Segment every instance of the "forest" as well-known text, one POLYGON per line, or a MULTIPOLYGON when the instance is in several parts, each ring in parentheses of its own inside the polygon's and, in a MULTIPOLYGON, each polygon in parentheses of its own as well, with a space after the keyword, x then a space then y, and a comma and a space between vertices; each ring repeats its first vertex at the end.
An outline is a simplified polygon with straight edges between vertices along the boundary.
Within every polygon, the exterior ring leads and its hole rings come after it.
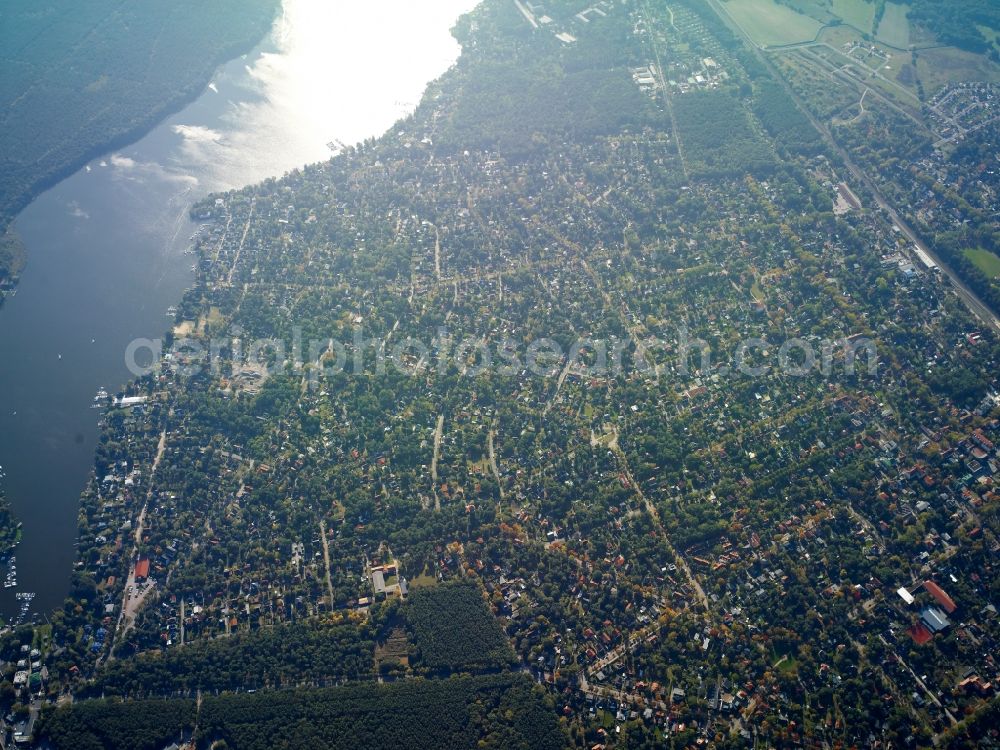
POLYGON ((403 607, 404 616, 413 632, 422 663, 432 671, 452 671, 464 669, 501 667, 513 662, 514 656, 505 635, 487 607, 478 587, 470 583, 458 581, 427 588, 414 589, 403 607))
POLYGON ((190 731, 194 724, 195 704, 193 700, 146 701, 124 702, 109 699, 77 702, 66 707, 43 712, 40 718, 39 736, 57 750, 159 750, 172 740, 178 739, 183 731, 190 731))
POLYGON ((781 85, 771 80, 761 80, 756 83, 752 103, 753 112, 774 139, 783 146, 790 149, 809 153, 818 151, 822 145, 819 134, 781 85))
MULTIPOLYGON (((635 42, 627 27, 603 17, 588 24, 587 35, 568 46, 544 35, 524 36, 530 30, 512 2, 508 5, 484 6, 476 10, 484 24, 487 17, 511 35, 509 39, 498 39, 496 43, 504 48, 505 54, 476 60, 461 72, 457 107, 435 142, 438 147, 450 153, 473 148, 496 149, 508 157, 523 158, 540 152, 548 145, 568 140, 583 141, 640 127, 660 117, 653 103, 634 86, 627 67, 634 62, 635 42)), ((458 37, 472 50, 461 21, 457 29, 458 37)), ((571 12, 564 6, 559 14, 571 12)))
MULTIPOLYGON (((413 680, 389 684, 360 683, 336 688, 286 690, 204 697, 197 719, 198 733, 195 741, 233 750, 270 750, 274 748, 314 748, 405 747, 417 750, 475 748, 556 750, 566 744, 549 699, 527 676, 508 674, 440 680, 413 680)), ((195 701, 174 699, 121 702, 110 700, 80 701, 43 714, 39 736, 56 750, 157 750, 195 725, 195 701)))
POLYGON ((225 691, 310 684, 321 685, 345 679, 365 678, 371 675, 373 642, 359 627, 350 624, 338 625, 311 622, 279 625, 220 639, 197 641, 182 648, 170 649, 162 653, 143 654, 132 659, 112 661, 97 678, 92 693, 135 697, 164 696, 180 691, 225 691))
POLYGON ((582 140, 617 133, 626 128, 641 126, 651 116, 652 106, 633 84, 624 68, 583 71, 573 59, 567 69, 549 61, 535 61, 532 67, 504 63, 484 62, 471 71, 453 118, 438 144, 451 151, 467 148, 493 148, 513 156, 523 156, 531 153, 550 141, 559 142, 565 139, 582 140))
MULTIPOLYGON (((0 44, 4 57, 4 72, 0 84, 0 129, 5 134, 0 159, 0 231, 38 193, 101 153, 132 141, 164 116, 199 93, 219 64, 253 47, 268 30, 279 4, 276 0, 215 0, 205 3, 189 0, 167 3, 122 3, 111 0, 95 0, 83 4, 66 0, 55 0, 42 6, 26 0, 12 0, 0 6, 0 44)), ((0 257, 0 283, 3 279, 3 261, 0 257)))
POLYGON ((992 49, 992 56, 997 59, 997 51, 979 27, 986 27, 1000 31, 1000 6, 992 0, 949 0, 945 3, 938 0, 911 0, 908 16, 911 22, 918 24, 929 30, 939 41, 976 53, 985 53, 992 49))
POLYGON ((413 680, 388 684, 357 684, 339 688, 272 692, 253 695, 232 695, 205 699, 199 719, 199 738, 224 741, 232 750, 269 750, 273 748, 376 748, 405 747, 417 750, 464 748, 493 748, 497 750, 562 748, 566 743, 545 693, 523 674, 435 680, 413 680))
POLYGON ((695 92, 678 98, 674 104, 674 110, 686 162, 691 172, 702 176, 736 174, 772 169, 775 163, 775 157, 769 145, 752 130, 746 113, 738 101, 726 92, 695 92))

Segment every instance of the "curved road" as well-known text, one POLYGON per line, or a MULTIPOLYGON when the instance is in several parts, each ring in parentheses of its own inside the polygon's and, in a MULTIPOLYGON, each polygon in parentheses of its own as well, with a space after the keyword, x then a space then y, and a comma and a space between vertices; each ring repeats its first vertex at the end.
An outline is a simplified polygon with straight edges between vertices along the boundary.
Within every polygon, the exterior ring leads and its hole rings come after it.
POLYGON ((836 143, 826 125, 817 120, 757 46, 739 26, 718 5, 717 0, 708 0, 708 3, 722 20, 734 26, 755 52, 760 60, 797 104, 813 125, 842 159, 848 170, 854 178, 863 183, 873 195, 877 204, 904 235, 937 264, 942 273, 947 276, 956 292, 971 312, 996 333, 1000 335, 1000 320, 991 308, 983 302, 973 290, 925 243, 911 226, 901 217, 896 209, 887 201, 868 174, 855 164, 848 153, 836 143))

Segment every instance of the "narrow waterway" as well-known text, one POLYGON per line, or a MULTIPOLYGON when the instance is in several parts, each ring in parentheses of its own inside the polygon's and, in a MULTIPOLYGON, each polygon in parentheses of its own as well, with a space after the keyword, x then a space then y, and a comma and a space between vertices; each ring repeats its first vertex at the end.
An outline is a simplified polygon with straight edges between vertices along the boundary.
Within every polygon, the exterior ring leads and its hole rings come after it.
POLYGON ((123 354, 132 338, 160 336, 168 326, 167 308, 177 303, 192 279, 191 237, 197 228, 187 217, 189 204, 207 193, 248 184, 330 156, 329 142, 351 144, 382 133, 414 107, 427 83, 445 71, 461 51, 449 31, 459 15, 475 6, 475 0, 381 0, 331 3, 326 0, 288 0, 269 38, 253 53, 224 65, 200 98, 133 145, 98 159, 36 199, 14 223, 27 248, 29 261, 16 294, 0 310, 0 466, 6 475, 1 481, 23 526, 23 539, 16 551, 17 586, 0 589, 0 612, 6 621, 16 616, 22 601, 15 593, 35 592, 31 611, 44 614, 63 602, 74 560, 79 497, 92 466, 100 410, 90 408, 99 386, 115 393, 129 378, 123 354))

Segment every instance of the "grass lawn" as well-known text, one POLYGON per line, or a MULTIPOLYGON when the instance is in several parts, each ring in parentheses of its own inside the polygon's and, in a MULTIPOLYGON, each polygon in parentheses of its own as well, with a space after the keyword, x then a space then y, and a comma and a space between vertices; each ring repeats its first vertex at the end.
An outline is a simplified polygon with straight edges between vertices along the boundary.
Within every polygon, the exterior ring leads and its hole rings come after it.
POLYGON ((51 641, 52 628, 52 624, 47 624, 36 627, 33 634, 32 646, 41 650, 45 649, 51 641))
POLYGON ((864 32, 870 33, 873 25, 876 4, 865 0, 832 0, 832 12, 845 22, 864 32))
POLYGON ((792 673, 797 669, 798 663, 794 657, 790 655, 783 655, 774 662, 773 667, 785 673, 792 673))
POLYGON ((771 0, 728 0, 721 5, 749 37, 758 45, 768 46, 810 41, 815 37, 821 26, 818 21, 771 0))
POLYGON ((616 722, 614 714, 608 711, 603 710, 598 710, 597 715, 598 719, 605 730, 611 730, 614 726, 616 722))
POLYGON ((784 659, 777 664, 777 668, 784 672, 789 673, 793 672, 797 669, 798 663, 796 659, 789 657, 784 659))
POLYGON ((413 588, 432 587, 438 584, 436 578, 433 574, 429 574, 425 571, 420 575, 408 580, 408 588, 413 589, 413 588))
POLYGON ((910 27, 907 15, 909 6, 897 3, 887 2, 884 14, 877 31, 877 39, 898 48, 907 48, 910 43, 910 27))
POLYGON ((990 251, 982 249, 968 249, 963 252, 982 272, 992 279, 996 279, 1000 278, 1000 257, 990 251))

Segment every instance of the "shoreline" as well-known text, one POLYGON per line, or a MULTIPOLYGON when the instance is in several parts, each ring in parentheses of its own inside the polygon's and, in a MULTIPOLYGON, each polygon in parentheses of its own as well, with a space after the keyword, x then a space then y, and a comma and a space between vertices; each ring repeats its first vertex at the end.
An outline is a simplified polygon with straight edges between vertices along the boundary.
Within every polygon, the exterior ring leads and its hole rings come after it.
MULTIPOLYGON (((400 122, 409 118, 420 105, 424 103, 427 89, 452 70, 464 50, 462 43, 454 31, 455 19, 449 27, 450 36, 457 42, 458 52, 445 69, 423 81, 420 98, 411 111, 401 115, 369 137, 377 139, 386 137, 400 122)), ((236 55, 227 59, 214 69, 204 85, 196 89, 181 103, 175 103, 169 114, 164 115, 143 132, 140 137, 129 143, 135 143, 147 134, 165 123, 169 116, 181 111, 206 93, 206 87, 221 69, 240 59, 241 55, 236 55)), ((93 500, 94 479, 98 478, 93 461, 94 454, 90 453, 90 464, 82 478, 82 482, 74 493, 78 509, 93 500)), ((273 18, 266 35, 256 42, 251 49, 243 54, 256 56, 267 52, 276 45, 274 34, 283 16, 279 13, 273 18)), ((171 304, 179 304, 186 294, 199 285, 196 277, 189 284, 171 304)), ((242 189, 276 176, 277 174, 250 180, 230 190, 242 189)), ((312 164, 324 163, 332 157, 329 153, 322 157, 294 168, 304 168, 312 164)), ((47 616, 51 611, 49 605, 35 612, 39 618, 47 616)), ((121 384, 121 390, 127 390, 135 383, 135 379, 129 379, 121 384)), ((53 606, 57 610, 65 600, 66 589, 53 606)), ((189 200, 188 211, 201 200, 207 199, 207 195, 197 200, 189 200)), ((74 524, 75 532, 74 539, 79 539, 80 528, 78 523, 74 524)), ((71 558, 74 564, 80 561, 75 552, 71 558)), ((67 179, 81 171, 81 167, 63 179, 67 179)), ((113 153, 115 147, 101 152, 101 154, 113 153)), ((67 581, 72 579, 72 572, 68 571, 67 581)), ((222 194, 218 190, 210 195, 222 194)), ((169 334, 169 327, 164 331, 169 334)), ((228 192, 225 188, 222 193, 228 192)))
MULTIPOLYGON (((198 99, 221 69, 236 59, 254 52, 271 36, 281 16, 283 3, 279 2, 262 34, 247 43, 234 45, 230 48, 220 50, 216 57, 216 62, 208 74, 190 85, 178 95, 165 101, 158 107, 149 112, 141 122, 88 150, 78 158, 38 179, 28 190, 13 200, 9 212, 0 212, 0 236, 10 238, 13 242, 21 244, 15 225, 19 217, 38 197, 74 175, 94 160, 135 144, 172 116, 178 113, 198 99)), ((2 309, 4 296, 15 291, 20 274, 31 259, 23 251, 20 266, 10 277, 9 288, 0 293, 0 309, 2 309)))
MULTIPOLYGON (((234 61, 244 57, 266 51, 282 15, 283 2, 278 2, 262 33, 244 43, 219 50, 217 62, 206 75, 185 89, 182 94, 174 97, 152 110, 141 123, 109 139, 63 167, 39 179, 32 191, 21 196, 16 212, 9 216, 0 213, 0 251, 8 249, 11 262, 0 268, 0 325, 4 325, 4 309, 8 297, 13 297, 18 293, 23 274, 33 259, 16 225, 23 212, 47 192, 80 172, 91 162, 139 142, 173 116, 197 101, 221 70, 234 61)), ((8 546, 0 545, 0 557, 7 558, 15 552, 22 540, 22 517, 14 508, 9 495, 4 498, 4 487, 0 486, 0 497, 16 531, 14 541, 8 546)), ((75 495, 77 509, 95 476, 92 462, 75 495)), ((35 613, 37 618, 48 617, 52 610, 48 607, 35 613)), ((67 571, 66 584, 71 580, 71 571, 67 571)), ((77 523, 74 539, 79 537, 79 527, 77 523)), ((33 619, 21 624, 30 625, 33 619)), ((15 613, 4 613, 12 618, 15 613)))

